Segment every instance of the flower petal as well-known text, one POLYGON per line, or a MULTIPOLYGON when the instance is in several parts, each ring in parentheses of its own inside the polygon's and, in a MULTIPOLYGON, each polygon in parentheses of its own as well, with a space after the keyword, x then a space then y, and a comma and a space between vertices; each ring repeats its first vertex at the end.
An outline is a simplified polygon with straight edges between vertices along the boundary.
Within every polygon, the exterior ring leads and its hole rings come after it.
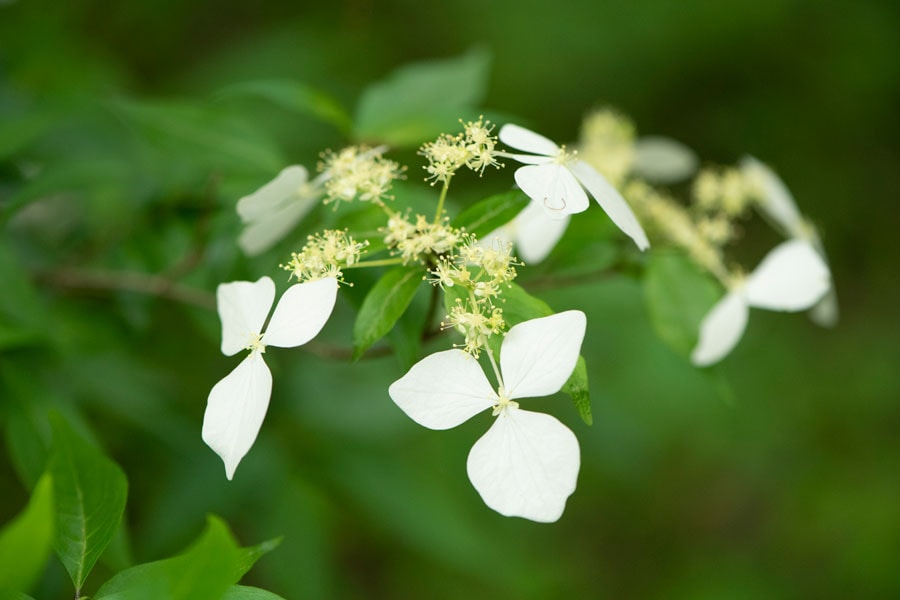
POLYGON ((297 195, 308 179, 308 171, 302 166, 297 165, 286 167, 274 179, 264 185, 255 192, 238 200, 237 211, 242 220, 246 222, 255 220, 263 216, 270 211, 279 209, 284 204, 297 195))
POLYGON ((540 522, 553 522, 558 520, 564 511, 566 500, 575 491, 580 462, 580 451, 576 437, 568 428, 552 416, 518 409, 510 406, 501 413, 486 434, 475 443, 468 456, 467 467, 469 479, 488 507, 506 516, 517 516, 540 522))
POLYGON ((239 463, 253 445, 265 416, 270 399, 272 384, 271 374, 260 353, 254 351, 241 362, 233 371, 214 386, 209 395, 202 430, 202 440, 223 459, 227 478, 231 480, 239 463))
POLYGON ((748 302, 751 306, 773 310, 788 311, 797 311, 809 308, 822 298, 830 287, 830 272, 819 254, 808 241, 800 240, 791 240, 781 244, 771 251, 747 279, 745 287, 745 294, 748 302))
POLYGON ((803 237, 803 219, 790 192, 784 183, 770 167, 751 156, 744 156, 740 162, 740 168, 745 177, 753 181, 763 195, 758 204, 763 213, 774 221, 776 226, 788 237, 803 237))
POLYGON ((546 163, 548 164, 526 166, 518 168, 514 175, 517 185, 534 201, 542 205, 547 215, 552 218, 561 219, 570 214, 581 212, 587 209, 589 202, 587 196, 581 186, 572 174, 563 166, 557 163, 546 163))
POLYGON ((668 184, 677 182, 687 178, 697 170, 698 158, 692 150, 680 142, 669 138, 658 136, 645 136, 638 139, 635 143, 635 150, 634 161, 631 169, 632 173, 653 183, 668 184))
POLYGON ((523 164, 530 165, 535 165, 546 164, 554 161, 553 157, 541 155, 510 153, 512 154, 505 154, 504 156, 515 160, 523 164))
POLYGON ((698 343, 691 355, 692 363, 697 366, 707 366, 719 361, 729 353, 741 338, 748 319, 749 308, 741 290, 735 290, 723 297, 707 314, 701 323, 698 343))
POLYGON ((634 241, 641 250, 649 249, 649 242, 643 229, 627 202, 616 189, 607 182, 603 176, 587 163, 579 160, 570 165, 569 169, 586 188, 614 223, 627 235, 634 241))
POLYGON ((811 309, 810 318, 818 325, 824 327, 835 327, 839 319, 839 310, 837 296, 834 287, 831 287, 822 299, 811 309))
POLYGON ((390 386, 389 394, 393 400, 408 416, 421 425, 436 430, 448 429, 456 426, 478 413, 494 405, 498 398, 477 360, 461 350, 454 349, 431 354, 415 364, 405 375, 390 386))
POLYGON ((252 336, 259 334, 274 300, 275 290, 274 282, 265 275, 255 282, 242 281, 220 284, 217 289, 217 306, 222 326, 222 340, 221 351, 229 357, 246 348, 252 336))
POLYGON ((539 263, 547 257, 564 233, 571 218, 567 215, 560 219, 550 218, 540 203, 533 201, 515 218, 517 255, 527 263, 534 264, 539 263))
POLYGON ((331 314, 335 304, 338 285, 336 278, 330 277, 319 280, 296 284, 287 289, 276 306, 263 340, 267 346, 286 347, 294 347, 307 343, 321 331, 331 314))
POLYGON ((534 319, 517 324, 508 331, 501 345, 500 366, 507 396, 512 399, 545 396, 557 392, 570 376, 576 365, 586 326, 586 317, 581 311, 571 310, 546 317, 534 319))
POLYGON ((498 136, 500 141, 506 145, 519 150, 545 156, 553 156, 557 154, 560 149, 558 145, 551 140, 543 136, 518 125, 512 124, 506 124, 501 127, 498 136))
POLYGON ((299 196, 294 198, 288 203, 262 215, 247 224, 238 239, 238 244, 247 256, 255 256, 267 250, 286 236, 309 211, 319 202, 319 198, 312 196, 299 196))

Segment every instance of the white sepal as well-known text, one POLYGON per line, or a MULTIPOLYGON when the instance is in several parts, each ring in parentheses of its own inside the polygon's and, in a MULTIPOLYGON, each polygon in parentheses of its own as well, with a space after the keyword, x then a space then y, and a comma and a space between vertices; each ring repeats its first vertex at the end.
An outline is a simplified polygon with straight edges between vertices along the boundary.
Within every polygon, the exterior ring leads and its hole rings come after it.
POLYGON ((336 299, 338 284, 336 278, 330 277, 319 280, 292 285, 282 296, 275 308, 263 340, 267 346, 286 347, 295 347, 306 343, 316 336, 325 325, 333 310, 336 299))
POLYGON ((231 480, 239 463, 253 445, 265 416, 268 407, 272 386, 271 374, 260 352, 253 351, 233 371, 214 386, 209 395, 202 428, 202 439, 224 462, 227 478, 231 480))
POLYGON ((561 220, 548 217, 544 209, 539 203, 533 201, 521 211, 514 221, 517 255, 527 264, 537 264, 547 257, 565 232, 570 220, 570 216, 564 216, 561 220))
POLYGON ((582 212, 588 208, 589 204, 588 197, 575 177, 567 168, 560 164, 553 162, 544 164, 524 166, 516 170, 514 177, 517 184, 532 200, 540 203, 549 217, 559 219, 571 214, 582 212))
POLYGON ((494 510, 506 516, 516 516, 540 522, 555 522, 562 514, 568 497, 574 492, 580 464, 580 452, 576 436, 554 417, 507 406, 488 431, 475 444, 468 455, 467 470, 470 480, 486 504, 494 510))
POLYGON ((237 211, 243 222, 249 222, 257 219, 269 212, 280 208, 298 194, 301 188, 307 183, 308 177, 307 170, 302 166, 296 165, 287 167, 280 172, 274 179, 264 185, 252 194, 243 197, 237 201, 237 211))
POLYGON ((534 319, 517 324, 508 331, 502 343, 500 355, 500 369, 503 376, 506 396, 510 399, 547 396, 558 391, 570 376, 576 365, 586 328, 586 317, 581 311, 571 310, 546 317, 534 319))
POLYGON ((260 333, 275 296, 275 286, 271 278, 264 276, 255 282, 239 281, 221 284, 217 288, 217 309, 222 325, 222 338, 221 351, 229 357, 246 348, 254 336, 260 333))
POLYGON ((814 250, 810 243, 803 240, 790 240, 779 245, 771 251, 767 255, 746 281, 745 290, 747 301, 751 306, 782 311, 797 311, 810 308, 826 293, 830 286, 830 277, 828 269, 818 252, 814 250))
POLYGON ((429 355, 414 365, 409 372, 389 387, 389 394, 394 402, 414 421, 430 429, 441 430, 455 427, 476 414, 494 405, 499 399, 476 359, 458 348, 429 355))
POLYGON ((583 161, 577 160, 570 167, 571 171, 590 193, 613 222, 627 235, 632 239, 641 250, 649 249, 649 242, 642 226, 626 201, 616 189, 606 181, 604 177, 592 167, 583 161))
POLYGON ((247 256, 255 256, 270 248, 277 242, 286 236, 319 201, 317 196, 298 196, 291 201, 259 216, 245 226, 238 239, 238 244, 247 256))
POLYGON ((500 141, 505 144, 518 150, 545 156, 553 156, 557 154, 560 149, 558 145, 551 140, 543 136, 525 128, 514 124, 506 124, 501 127, 498 136, 500 141))
POLYGON ((734 347, 740 339, 745 329, 748 318, 749 308, 741 288, 727 293, 707 314, 701 323, 698 343, 694 349, 691 356, 692 363, 697 366, 708 366, 724 358, 734 347))
POLYGON ((634 161, 631 168, 632 173, 653 183, 669 184, 684 180, 695 172, 699 162, 697 156, 690 148, 679 142, 670 138, 658 136, 644 136, 635 141, 635 148, 634 161))
POLYGON ((765 215, 769 217, 782 232, 788 237, 803 237, 803 220, 792 195, 780 177, 768 166, 752 156, 744 156, 740 162, 740 168, 745 177, 754 182, 759 189, 762 196, 758 205, 765 215))

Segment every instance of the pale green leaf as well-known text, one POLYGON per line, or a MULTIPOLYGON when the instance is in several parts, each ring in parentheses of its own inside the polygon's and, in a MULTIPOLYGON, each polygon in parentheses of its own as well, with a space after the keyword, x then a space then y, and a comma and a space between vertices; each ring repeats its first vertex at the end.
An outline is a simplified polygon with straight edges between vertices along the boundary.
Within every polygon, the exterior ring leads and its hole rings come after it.
POLYGON ((722 294, 720 287, 685 255, 670 251, 652 251, 649 256, 644 278, 644 296, 652 325, 661 339, 681 355, 688 356, 696 344, 702 319, 722 294))
POLYGON ((370 86, 363 94, 356 112, 356 137, 365 140, 382 142, 397 146, 415 146, 434 137, 458 124, 457 119, 467 116, 482 99, 486 91, 490 57, 486 50, 473 50, 457 58, 416 63, 398 69, 387 78, 370 86))
POLYGON ((138 565, 119 573, 103 585, 95 596, 93 600, 158 600, 164 598, 168 600, 219 600, 231 586, 237 582, 242 574, 246 556, 237 545, 226 525, 218 518, 210 516, 203 534, 185 553, 172 558, 138 565))
POLYGON ((33 491, 27 507, 11 522, 0 531, 0 595, 7 592, 23 592, 29 590, 43 570, 53 544, 53 494, 52 477, 46 473, 38 482, 33 491))
POLYGON ((215 97, 219 99, 226 99, 242 97, 252 97, 264 99, 290 111, 308 115, 337 127, 342 133, 348 133, 352 127, 351 117, 339 102, 324 92, 301 82, 287 79, 272 79, 244 82, 230 85, 220 90, 215 97))
POLYGON ((221 600, 284 600, 282 597, 268 591, 254 587, 244 586, 231 586, 221 600))

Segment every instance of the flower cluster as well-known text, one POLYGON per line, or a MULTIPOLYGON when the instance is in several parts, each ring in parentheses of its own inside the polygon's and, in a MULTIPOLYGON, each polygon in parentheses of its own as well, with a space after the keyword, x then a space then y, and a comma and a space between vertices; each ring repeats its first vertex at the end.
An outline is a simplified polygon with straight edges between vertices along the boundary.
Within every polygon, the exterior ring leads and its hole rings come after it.
POLYGON ((400 253, 404 264, 425 260, 428 257, 435 257, 450 252, 459 242, 463 238, 460 230, 449 225, 446 218, 436 222, 431 222, 423 215, 417 215, 415 223, 409 220, 407 215, 395 213, 388 220, 387 226, 383 230, 385 234, 384 240, 388 248, 400 253))
POLYGON ((327 204, 333 202, 350 201, 356 198, 381 204, 385 198, 390 198, 389 194, 393 181, 402 177, 405 169, 397 163, 382 156, 386 147, 369 148, 362 146, 349 146, 336 153, 329 150, 324 152, 317 168, 326 176, 324 184, 326 196, 323 202, 327 204))
POLYGON ((742 169, 733 168, 704 168, 697 174, 692 186, 692 194, 695 207, 704 213, 724 216, 733 219, 743 215, 756 197, 760 195, 759 187, 754 181, 746 176, 742 169))
MULTIPOLYGON (((644 227, 680 250, 720 281, 726 293, 702 320, 690 360, 701 367, 720 360, 740 341, 751 307, 784 311, 814 309, 823 322, 836 318, 836 305, 819 233, 799 212, 784 184, 763 164, 749 157, 736 168, 704 168, 691 184, 691 204, 680 204, 659 185, 680 181, 696 171, 697 157, 680 143, 660 137, 637 137, 633 123, 613 110, 599 110, 586 118, 577 147, 570 149, 523 127, 507 123, 493 136, 494 125, 484 119, 462 122, 462 133, 444 134, 420 148, 431 185, 443 183, 434 218, 384 206, 394 182, 406 169, 382 156, 387 148, 356 146, 322 154, 319 177, 310 182, 303 166, 288 167, 272 181, 238 202, 238 212, 247 226, 239 241, 247 253, 257 253, 281 237, 323 197, 326 204, 357 199, 379 205, 389 218, 380 230, 390 257, 360 261, 370 241, 347 230, 330 229, 308 236, 306 244, 283 267, 295 282, 280 299, 264 333, 263 326, 275 296, 274 283, 265 276, 256 282, 235 282, 219 286, 217 297, 223 332, 222 352, 230 356, 246 348, 250 355, 210 391, 202 437, 224 461, 228 479, 255 440, 267 408, 272 384, 263 356, 268 346, 294 347, 313 339, 331 314, 344 268, 406 265, 386 274, 365 300, 356 324, 382 335, 396 323, 398 306, 406 307, 421 279, 445 293, 447 313, 440 325, 463 335, 464 343, 422 359, 389 387, 390 398, 413 420, 434 430, 451 428, 488 408, 495 419, 487 433, 473 445, 467 464, 468 477, 487 505, 500 513, 545 522, 558 520, 577 480, 581 454, 574 434, 552 416, 520 410, 518 399, 556 394, 572 376, 572 390, 588 388, 584 368, 576 369, 587 320, 576 310, 547 316, 537 302, 516 304, 526 292, 511 285, 521 265, 512 250, 532 263, 544 258, 564 233, 572 215, 588 210, 592 198, 642 252, 650 246, 644 227), (511 221, 483 239, 451 225, 444 206, 452 177, 463 166, 482 175, 488 167, 501 168, 500 157, 521 162, 513 180, 532 201, 511 221), (736 221, 754 207, 764 214, 787 237, 748 274, 726 262, 724 248, 737 237, 736 221), (492 366, 494 381, 489 381, 478 360, 492 366), (518 154, 497 149, 498 139, 518 154)), ((488 198, 479 218, 496 208, 488 198)))
POLYGON ((443 288, 457 287, 465 291, 458 295, 441 327, 455 329, 465 337, 464 351, 476 357, 487 347, 490 336, 502 333, 506 327, 500 305, 503 286, 509 284, 516 276, 515 267, 519 264, 511 253, 511 244, 495 244, 489 247, 479 244, 475 236, 467 235, 464 242, 454 255, 441 257, 436 266, 430 270, 430 282, 443 288))
POLYGON ((343 281, 342 268, 357 264, 369 241, 357 242, 345 231, 339 230, 326 230, 318 234, 307 236, 307 242, 299 252, 292 253, 292 259, 286 264, 281 266, 284 270, 291 271, 291 277, 299 282, 314 281, 326 278, 333 278, 339 281, 343 281))
POLYGON ((441 182, 447 184, 458 169, 464 166, 481 174, 489 166, 499 168, 503 165, 497 161, 497 153, 495 149, 497 138, 492 134, 493 124, 481 117, 476 121, 462 122, 464 129, 463 133, 453 135, 441 134, 435 141, 424 144, 419 150, 419 154, 425 157, 428 163, 424 168, 428 174, 426 179, 431 179, 431 185, 441 182))

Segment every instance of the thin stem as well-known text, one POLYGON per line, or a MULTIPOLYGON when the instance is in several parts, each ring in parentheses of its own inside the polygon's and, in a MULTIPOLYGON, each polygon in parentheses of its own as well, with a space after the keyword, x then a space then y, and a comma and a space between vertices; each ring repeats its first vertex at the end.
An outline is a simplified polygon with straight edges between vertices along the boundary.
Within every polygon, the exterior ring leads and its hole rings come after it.
POLYGON ((216 308, 215 295, 206 291, 177 283, 168 278, 158 275, 136 272, 126 272, 95 269, 87 269, 69 268, 36 274, 35 279, 56 287, 72 289, 126 291, 146 294, 190 305, 212 310, 216 308))
POLYGON ((363 261, 341 268, 346 269, 361 268, 385 266, 398 265, 403 264, 403 257, 395 257, 397 258, 392 258, 367 261, 363 261))
POLYGON ((492 367, 498 382, 500 389, 505 391, 505 386, 501 374, 490 347, 486 348, 489 361, 492 367))
POLYGON ((434 221, 435 225, 436 224, 440 223, 442 217, 445 200, 448 192, 451 176, 444 182, 439 199, 438 205, 434 221))

